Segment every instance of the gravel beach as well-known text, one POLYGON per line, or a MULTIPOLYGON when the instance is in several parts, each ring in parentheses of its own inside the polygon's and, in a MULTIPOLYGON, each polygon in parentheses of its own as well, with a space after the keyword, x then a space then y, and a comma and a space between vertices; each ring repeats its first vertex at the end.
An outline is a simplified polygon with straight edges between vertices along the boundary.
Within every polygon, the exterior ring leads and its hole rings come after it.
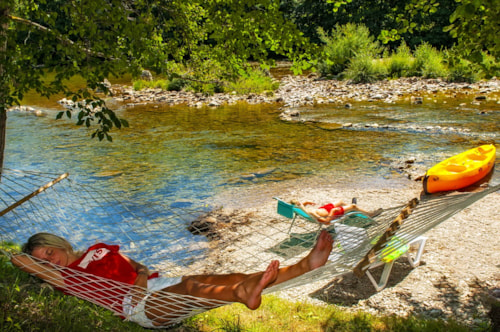
MULTIPOLYGON (((294 301, 310 302, 321 305, 334 304, 350 311, 360 310, 376 314, 405 316, 417 314, 434 318, 452 318, 473 327, 478 327, 490 320, 490 307, 500 289, 500 253, 498 249, 500 234, 500 193, 496 192, 470 206, 425 234, 428 238, 421 265, 413 270, 405 259, 398 260, 393 268, 388 285, 385 289, 377 293, 366 276, 360 279, 351 273, 328 280, 322 280, 299 287, 277 292, 278 296, 294 301)), ((275 201, 271 197, 278 196, 286 200, 294 198, 301 200, 307 199, 317 202, 328 202, 334 199, 342 199, 349 202, 352 197, 357 197, 359 206, 368 210, 382 207, 386 208, 401 205, 414 197, 418 197, 422 189, 421 182, 409 180, 402 176, 378 181, 360 176, 354 179, 338 177, 327 181, 323 178, 310 178, 257 186, 244 190, 239 189, 216 197, 214 203, 222 205, 227 209, 234 209, 242 211, 241 215, 252 213, 262 218, 277 218, 275 201)))

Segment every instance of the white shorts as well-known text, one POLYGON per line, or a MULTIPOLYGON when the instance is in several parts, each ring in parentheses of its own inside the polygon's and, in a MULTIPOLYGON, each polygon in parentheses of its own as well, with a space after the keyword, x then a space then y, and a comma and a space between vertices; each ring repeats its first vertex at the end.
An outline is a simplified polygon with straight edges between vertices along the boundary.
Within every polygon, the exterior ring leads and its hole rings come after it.
POLYGON ((125 319, 136 323, 144 327, 149 328, 159 328, 145 315, 145 306, 147 298, 154 292, 165 288, 181 282, 181 277, 159 277, 157 278, 149 279, 147 285, 147 293, 141 301, 137 305, 133 306, 131 296, 125 296, 123 302, 123 312, 126 318, 125 319))

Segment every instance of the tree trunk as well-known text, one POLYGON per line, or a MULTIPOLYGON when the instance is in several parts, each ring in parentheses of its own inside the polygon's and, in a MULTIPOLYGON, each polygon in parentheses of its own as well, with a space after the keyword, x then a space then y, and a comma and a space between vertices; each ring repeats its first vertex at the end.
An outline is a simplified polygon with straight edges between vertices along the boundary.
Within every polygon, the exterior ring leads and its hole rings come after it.
POLYGON ((9 15, 12 3, 11 1, 2 1, 0 8, 0 175, 3 168, 4 160, 4 154, 6 142, 6 132, 7 110, 9 106, 7 104, 8 96, 10 89, 7 77, 5 74, 5 65, 8 61, 7 52, 7 32, 9 20, 8 15, 9 15))

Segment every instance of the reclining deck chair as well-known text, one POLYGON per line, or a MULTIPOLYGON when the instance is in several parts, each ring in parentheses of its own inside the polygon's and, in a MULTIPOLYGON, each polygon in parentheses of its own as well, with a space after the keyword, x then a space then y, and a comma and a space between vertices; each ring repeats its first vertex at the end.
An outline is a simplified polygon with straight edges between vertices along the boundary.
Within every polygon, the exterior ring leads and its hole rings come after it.
POLYGON ((318 232, 321 230, 323 225, 333 224, 341 220, 345 217, 353 214, 369 219, 369 217, 357 211, 351 211, 344 214, 333 220, 328 224, 326 224, 320 221, 315 217, 307 212, 299 206, 286 202, 277 197, 273 197, 278 201, 277 206, 277 213, 289 219, 292 219, 288 232, 289 235, 296 221, 297 217, 299 217, 309 222, 316 223, 319 225, 318 232))
MULTIPOLYGON (((424 249, 427 237, 420 236, 410 241, 394 236, 381 247, 380 259, 366 268, 365 272, 376 290, 378 292, 385 288, 388 282, 391 271, 395 261, 400 258, 406 256, 411 267, 414 268, 419 265, 424 249), (384 266, 380 279, 376 281, 371 272, 373 269, 384 266), (410 247, 417 247, 417 252, 414 258, 410 253, 410 247)), ((361 246, 368 244, 374 245, 380 237, 371 240, 366 229, 376 222, 376 221, 360 212, 354 211, 346 214, 333 221, 333 224, 326 228, 334 234, 337 244, 342 254, 347 255, 361 246)), ((318 232, 327 225, 318 221, 315 217, 310 215, 301 208, 295 205, 274 197, 278 201, 277 208, 277 213, 287 218, 292 220, 288 232, 289 236, 298 216, 306 221, 319 224, 318 232)))
POLYGON ((428 238, 422 235, 412 239, 407 240, 403 238, 406 235, 396 236, 397 232, 405 220, 411 214, 413 210, 419 203, 419 199, 412 199, 395 219, 383 234, 370 242, 373 246, 353 270, 356 275, 361 276, 365 273, 378 292, 385 288, 387 284, 394 262, 401 257, 406 256, 411 267, 414 268, 420 264, 421 259, 427 239, 428 238), (377 282, 370 271, 384 264, 384 267, 379 282, 377 282), (410 253, 410 247, 417 247, 416 257, 412 257, 410 253))
POLYGON ((322 223, 318 221, 315 217, 310 215, 305 211, 299 207, 293 204, 284 201, 277 197, 273 197, 278 201, 277 206, 277 213, 289 219, 293 219, 288 230, 289 235, 294 225, 297 218, 298 217, 302 218, 307 221, 319 224, 318 231, 322 228, 322 223))
MULTIPOLYGON (((420 263, 427 237, 421 236, 411 240, 406 240, 397 236, 394 236, 382 246, 377 260, 368 266, 364 271, 377 292, 383 290, 387 284, 395 261, 402 257, 406 257, 411 267, 416 268, 420 263), (383 270, 377 282, 371 271, 383 265, 383 270), (410 249, 414 248, 417 250, 413 258, 410 249)), ((341 223, 335 225, 336 237, 337 245, 347 249, 345 253, 349 255, 349 248, 355 249, 357 245, 364 242, 368 242, 374 246, 378 241, 378 237, 370 241, 365 229, 358 227, 348 226, 341 223)))

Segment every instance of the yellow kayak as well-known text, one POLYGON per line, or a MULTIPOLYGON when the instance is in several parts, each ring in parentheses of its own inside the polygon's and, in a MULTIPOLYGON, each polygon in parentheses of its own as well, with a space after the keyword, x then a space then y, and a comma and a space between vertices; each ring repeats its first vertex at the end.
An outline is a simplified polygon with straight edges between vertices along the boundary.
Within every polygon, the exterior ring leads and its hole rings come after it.
POLYGON ((496 149, 494 145, 482 145, 459 154, 445 160, 435 165, 427 171, 423 181, 424 190, 426 194, 460 189, 476 183, 490 173, 494 166, 496 155, 496 149))

